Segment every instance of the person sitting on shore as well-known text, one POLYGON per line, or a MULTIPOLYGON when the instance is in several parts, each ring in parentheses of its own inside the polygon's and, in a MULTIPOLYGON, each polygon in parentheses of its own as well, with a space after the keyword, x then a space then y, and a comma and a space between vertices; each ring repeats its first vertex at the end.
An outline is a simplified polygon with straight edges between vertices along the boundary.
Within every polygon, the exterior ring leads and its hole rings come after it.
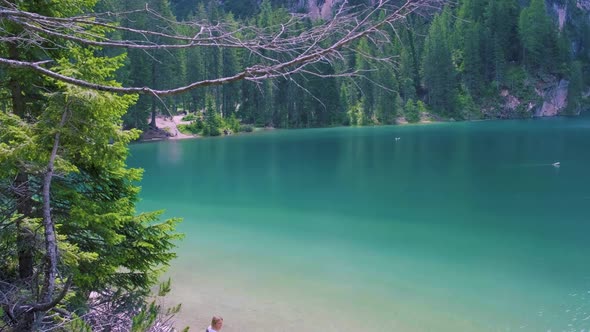
POLYGON ((223 318, 219 316, 213 316, 211 323, 211 325, 207 328, 205 332, 218 332, 222 329, 223 323, 223 318))

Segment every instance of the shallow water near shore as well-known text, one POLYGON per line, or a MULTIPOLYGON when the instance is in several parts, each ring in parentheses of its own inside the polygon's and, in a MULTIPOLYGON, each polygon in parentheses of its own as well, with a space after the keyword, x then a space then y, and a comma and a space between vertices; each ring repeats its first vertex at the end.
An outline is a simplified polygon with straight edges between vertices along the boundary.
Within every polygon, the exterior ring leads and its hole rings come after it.
POLYGON ((138 144, 131 147, 130 166, 145 168, 140 210, 166 209, 166 216, 185 217, 178 230, 186 234, 168 274, 172 277, 174 289, 167 300, 170 304, 183 303, 178 325, 189 325, 193 331, 203 330, 214 313, 225 317, 225 331, 499 331, 590 331, 590 117, 378 127, 282 130, 240 136, 138 144))

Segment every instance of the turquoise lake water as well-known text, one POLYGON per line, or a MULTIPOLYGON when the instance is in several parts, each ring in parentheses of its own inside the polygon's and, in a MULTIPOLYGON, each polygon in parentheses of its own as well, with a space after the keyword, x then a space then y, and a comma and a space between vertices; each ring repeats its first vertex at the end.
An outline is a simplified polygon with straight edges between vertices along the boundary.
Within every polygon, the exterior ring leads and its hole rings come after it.
POLYGON ((590 117, 438 124, 430 125, 269 131, 239 136, 139 144, 131 146, 130 166, 145 168, 140 210, 166 209, 166 215, 185 218, 179 229, 187 235, 178 248, 179 256, 170 267, 174 290, 167 301, 184 303, 179 322, 200 332, 214 313, 225 317, 226 331, 515 331, 590 331, 590 117), (551 165, 559 160, 560 168, 551 165))

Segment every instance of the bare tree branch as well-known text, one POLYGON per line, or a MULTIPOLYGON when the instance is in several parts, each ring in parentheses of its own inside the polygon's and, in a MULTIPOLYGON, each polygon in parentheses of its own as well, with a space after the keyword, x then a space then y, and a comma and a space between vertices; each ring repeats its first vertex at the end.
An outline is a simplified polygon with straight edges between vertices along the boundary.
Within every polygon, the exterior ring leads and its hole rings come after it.
MULTIPOLYGON (((181 94, 197 88, 222 85, 241 80, 257 81, 302 72, 311 73, 315 71, 309 66, 321 62, 332 63, 343 59, 342 50, 348 45, 364 37, 369 37, 371 42, 375 44, 391 41, 383 29, 393 27, 414 12, 437 8, 446 0, 408 0, 399 6, 394 6, 392 0, 382 0, 372 8, 359 13, 346 10, 344 6, 340 7, 333 19, 309 30, 297 30, 295 15, 287 22, 264 30, 253 26, 237 28, 222 24, 164 22, 171 26, 175 24, 193 27, 194 34, 190 36, 180 34, 172 27, 172 33, 124 27, 108 21, 109 14, 97 14, 66 18, 58 17, 50 17, 23 11, 4 5, 0 7, 0 19, 8 20, 20 26, 24 32, 17 36, 0 36, 0 41, 24 41, 40 44, 45 43, 50 39, 61 39, 89 46, 109 47, 146 50, 153 49, 162 49, 167 50, 197 47, 216 47, 245 49, 259 56, 263 62, 246 68, 234 75, 193 82, 186 85, 164 90, 151 87, 123 87, 96 84, 85 80, 59 73, 55 67, 47 67, 52 61, 30 62, 0 57, 0 64, 12 68, 26 68, 48 77, 71 84, 100 91, 124 94, 139 94, 156 95, 161 97, 181 94), (117 40, 94 35, 91 30, 95 27, 99 27, 128 32, 143 37, 137 40, 117 40), (175 43, 157 42, 152 37, 157 37, 176 42, 175 43), (321 46, 329 42, 328 46, 321 46)), ((162 20, 167 20, 148 8, 142 12, 162 20)), ((387 57, 373 60, 388 61, 387 57)))

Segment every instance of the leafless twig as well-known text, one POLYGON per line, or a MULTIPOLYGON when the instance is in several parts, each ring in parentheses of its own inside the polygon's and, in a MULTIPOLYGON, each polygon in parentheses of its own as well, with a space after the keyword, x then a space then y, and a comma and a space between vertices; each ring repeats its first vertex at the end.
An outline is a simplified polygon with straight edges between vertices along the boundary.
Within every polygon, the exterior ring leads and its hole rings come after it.
MULTIPOLYGON (((222 85, 241 80, 257 81, 302 72, 314 72, 312 65, 321 62, 335 62, 343 59, 342 51, 344 47, 364 37, 370 38, 371 43, 389 42, 389 37, 383 31, 400 23, 409 15, 415 12, 436 9, 446 0, 408 0, 395 7, 394 1, 382 0, 373 7, 359 13, 341 7, 332 19, 307 31, 297 27, 295 15, 288 21, 277 26, 264 29, 253 26, 248 26, 237 28, 229 24, 200 22, 186 23, 181 24, 193 28, 190 35, 178 33, 173 24, 180 23, 165 21, 171 27, 165 32, 121 26, 108 20, 113 18, 106 13, 73 17, 48 17, 7 6, 5 0, 0 8, 0 19, 11 21, 23 28, 19 35, 8 35, 0 37, 0 42, 12 42, 33 43, 37 45, 52 43, 58 45, 60 40, 74 42, 82 45, 105 47, 148 50, 152 49, 167 50, 197 47, 239 48, 247 50, 259 56, 261 62, 230 76, 192 82, 186 85, 164 90, 147 87, 121 87, 97 84, 71 76, 61 74, 52 67, 50 60, 32 62, 6 58, 0 58, 0 64, 14 68, 26 68, 53 79, 95 90, 126 94, 143 94, 163 96, 177 95, 197 88, 222 85), (135 39, 117 40, 94 33, 93 29, 101 27, 122 31, 139 37, 135 39)), ((162 21, 166 20, 147 7, 142 13, 162 21)))

